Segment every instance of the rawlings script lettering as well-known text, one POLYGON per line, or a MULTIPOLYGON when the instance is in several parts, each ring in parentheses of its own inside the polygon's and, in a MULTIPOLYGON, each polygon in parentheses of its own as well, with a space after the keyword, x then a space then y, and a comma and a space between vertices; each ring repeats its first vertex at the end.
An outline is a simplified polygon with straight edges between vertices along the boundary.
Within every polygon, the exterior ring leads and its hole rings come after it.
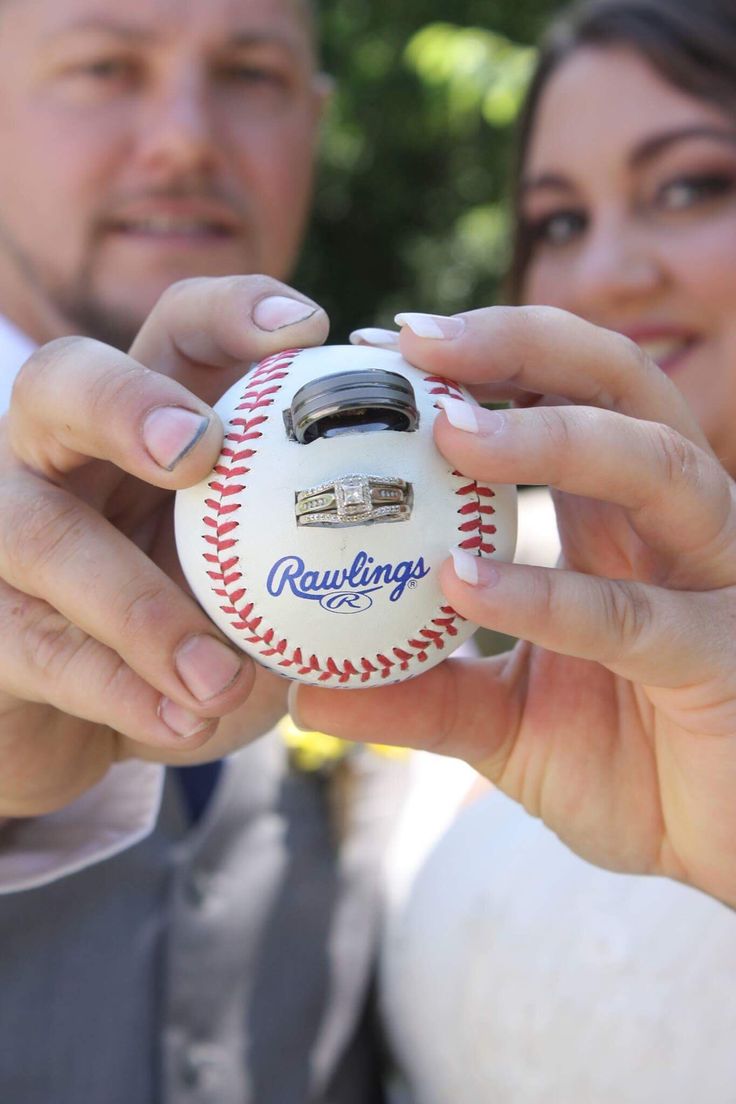
POLYGON ((356 555, 351 567, 325 570, 307 570, 304 561, 296 555, 285 556, 278 560, 270 570, 267 582, 268 593, 278 598, 287 586, 297 598, 322 601, 331 594, 344 592, 367 594, 387 585, 393 585, 389 597, 392 602, 398 601, 409 584, 427 576, 430 571, 421 557, 415 561, 402 561, 396 564, 376 564, 374 558, 362 551, 356 555))

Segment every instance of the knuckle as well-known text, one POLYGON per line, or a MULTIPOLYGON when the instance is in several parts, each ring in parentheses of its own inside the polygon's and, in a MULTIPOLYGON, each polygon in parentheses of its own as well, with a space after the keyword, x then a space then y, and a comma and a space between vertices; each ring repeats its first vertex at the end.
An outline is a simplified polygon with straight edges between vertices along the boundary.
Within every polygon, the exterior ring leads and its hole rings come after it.
POLYGON ((637 342, 627 336, 614 331, 608 331, 612 341, 620 351, 620 356, 618 360, 625 369, 624 381, 628 381, 633 373, 636 377, 651 376, 659 381, 661 377, 661 371, 656 364, 637 342))
POLYGON ((166 311, 172 306, 179 303, 182 297, 186 299, 200 295, 208 290, 216 282, 216 278, 195 276, 176 281, 170 285, 162 292, 154 309, 154 314, 162 310, 166 311))
POLYGON ((100 368, 92 378, 87 381, 85 392, 85 419, 89 425, 101 427, 108 425, 121 412, 140 404, 142 380, 149 372, 145 369, 141 369, 134 361, 121 358, 115 363, 100 368))
POLYGON ((545 461, 545 477, 550 485, 556 486, 563 482, 566 473, 575 462, 576 451, 578 444, 578 436, 575 423, 576 413, 573 407, 562 410, 557 407, 536 407, 535 416, 541 436, 541 445, 545 461))
POLYGON ((687 438, 669 426, 658 424, 653 437, 653 444, 657 465, 668 485, 685 483, 696 484, 700 482, 702 472, 701 453, 687 438))
POLYGON ((132 579, 129 585, 119 592, 117 602, 117 619, 118 630, 124 638, 136 641, 155 639, 161 636, 161 629, 171 617, 172 603, 170 588, 165 581, 154 580, 143 583, 138 579, 132 579))
POLYGON ((7 564, 12 575, 31 579, 42 574, 47 565, 52 559, 57 567, 78 555, 84 531, 84 521, 76 501, 51 484, 40 485, 33 496, 22 502, 22 507, 14 511, 14 523, 2 526, 0 533, 7 564))
POLYGON ((615 642, 613 659, 630 658, 639 651, 652 623, 653 615, 650 601, 646 590, 639 586, 620 580, 609 580, 607 585, 603 588, 604 619, 608 638, 615 642))
POLYGON ((95 344, 91 339, 74 336, 67 336, 53 340, 38 348, 22 366, 15 379, 12 392, 11 409, 20 406, 32 412, 37 404, 38 392, 49 385, 52 377, 59 373, 64 373, 66 367, 72 362, 77 363, 88 354, 91 346, 95 344))
POLYGON ((20 650, 29 665, 41 679, 42 684, 55 685, 62 681, 70 666, 87 644, 89 639, 81 630, 71 624, 62 614, 43 603, 36 602, 27 606, 27 613, 20 627, 20 650))

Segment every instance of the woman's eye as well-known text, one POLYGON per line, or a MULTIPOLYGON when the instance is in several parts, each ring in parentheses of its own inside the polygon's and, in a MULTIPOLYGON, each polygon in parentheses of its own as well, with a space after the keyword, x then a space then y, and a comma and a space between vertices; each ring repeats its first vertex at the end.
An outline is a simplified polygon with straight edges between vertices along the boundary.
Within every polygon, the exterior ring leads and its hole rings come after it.
POLYGON ((571 242, 584 230, 586 223, 585 216, 579 211, 557 211, 536 220, 530 220, 530 230, 533 241, 537 244, 546 244, 552 246, 563 246, 571 242))
POLYGON ((133 63, 126 59, 110 58, 97 60, 79 65, 76 70, 77 75, 103 81, 110 81, 127 77, 131 75, 134 69, 133 63))
POLYGON ((697 204, 721 197, 736 190, 736 183, 732 177, 721 174, 681 178, 672 181, 662 187, 657 194, 657 202, 659 207, 667 211, 686 210, 697 204))

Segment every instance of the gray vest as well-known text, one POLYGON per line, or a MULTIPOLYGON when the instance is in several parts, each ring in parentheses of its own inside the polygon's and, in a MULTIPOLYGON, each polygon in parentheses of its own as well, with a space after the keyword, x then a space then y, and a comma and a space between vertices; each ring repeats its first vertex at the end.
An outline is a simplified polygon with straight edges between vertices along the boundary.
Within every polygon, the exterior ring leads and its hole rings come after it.
POLYGON ((403 764, 362 753, 355 757, 348 823, 338 846, 330 810, 330 783, 321 772, 300 773, 289 768, 282 743, 271 735, 231 758, 202 820, 192 828, 186 824, 177 786, 170 778, 158 827, 149 838, 117 857, 43 888, 0 898, 0 1101, 4 1104, 376 1104, 381 1100, 379 1056, 368 1002, 379 907, 380 862, 404 783, 403 764))

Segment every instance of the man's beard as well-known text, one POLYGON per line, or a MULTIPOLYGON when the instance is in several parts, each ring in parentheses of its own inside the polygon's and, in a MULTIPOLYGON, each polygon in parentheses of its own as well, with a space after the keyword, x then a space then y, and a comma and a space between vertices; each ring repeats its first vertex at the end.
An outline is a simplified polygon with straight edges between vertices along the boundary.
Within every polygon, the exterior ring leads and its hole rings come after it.
POLYGON ((130 348, 145 318, 123 308, 102 302, 93 290, 94 263, 98 243, 95 239, 88 245, 84 261, 74 279, 65 285, 52 275, 45 272, 13 237, 4 225, 0 224, 0 245, 46 312, 49 307, 68 329, 68 333, 77 333, 100 341, 126 352, 130 348))
POLYGON ((75 292, 59 293, 53 303, 57 308, 79 333, 126 352, 132 345, 145 319, 138 317, 133 317, 132 313, 103 303, 96 299, 91 289, 78 288, 75 292))

